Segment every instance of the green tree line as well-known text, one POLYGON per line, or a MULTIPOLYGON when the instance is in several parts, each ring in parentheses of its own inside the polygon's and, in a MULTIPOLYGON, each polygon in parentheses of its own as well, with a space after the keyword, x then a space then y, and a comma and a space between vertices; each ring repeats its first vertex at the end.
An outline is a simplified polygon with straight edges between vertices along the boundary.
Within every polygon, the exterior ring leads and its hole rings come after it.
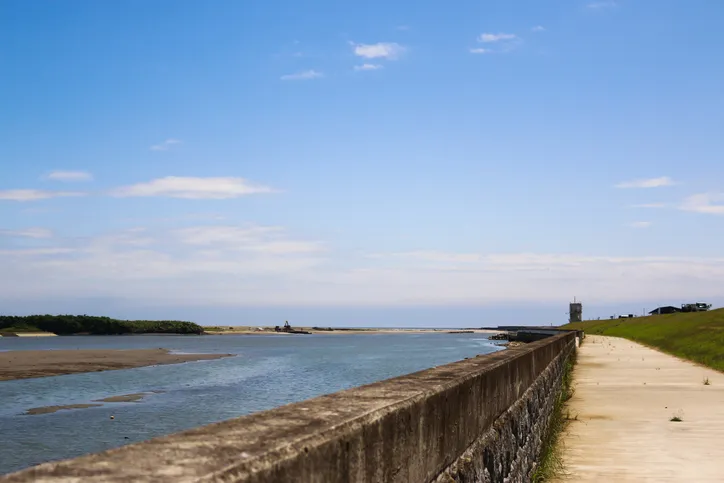
POLYGON ((82 334, 105 335, 156 333, 191 334, 201 334, 205 330, 200 326, 192 322, 180 321, 170 321, 164 320, 160 321, 138 320, 129 321, 114 319, 107 317, 83 315, 31 315, 29 316, 0 316, 0 330, 9 330, 15 327, 25 329, 34 327, 42 331, 50 332, 60 335, 82 334))

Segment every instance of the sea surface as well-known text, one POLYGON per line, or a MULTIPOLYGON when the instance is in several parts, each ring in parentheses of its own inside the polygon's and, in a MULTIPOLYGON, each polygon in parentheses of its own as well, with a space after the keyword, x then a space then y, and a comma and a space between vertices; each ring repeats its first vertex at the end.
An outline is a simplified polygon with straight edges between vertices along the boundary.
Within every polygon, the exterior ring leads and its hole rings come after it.
POLYGON ((469 357, 503 349, 479 334, 439 334, 346 334, 283 336, 230 335, 207 336, 91 336, 24 338, 0 338, 0 350, 93 349, 123 349, 166 348, 178 353, 230 353, 236 356, 217 360, 0 382, 0 475, 51 460, 63 459, 100 451, 210 423, 409 373, 469 357), (65 410, 50 414, 26 415, 27 409, 48 406, 92 403, 97 399, 142 392, 150 393, 139 402, 103 403, 101 407, 65 410))

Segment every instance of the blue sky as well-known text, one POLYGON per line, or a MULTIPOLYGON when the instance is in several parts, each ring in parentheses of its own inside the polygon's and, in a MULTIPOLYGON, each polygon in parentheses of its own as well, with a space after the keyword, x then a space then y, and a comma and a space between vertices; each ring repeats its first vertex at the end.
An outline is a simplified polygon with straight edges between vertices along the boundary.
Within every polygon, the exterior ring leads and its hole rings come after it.
POLYGON ((723 3, 666 0, 393 2, 273 1, 130 1, 126 2, 9 0, 0 4, 0 298, 4 312, 100 313, 122 317, 190 318, 205 323, 263 324, 281 320, 338 325, 465 325, 562 322, 571 297, 583 299, 585 316, 596 317, 697 300, 724 304, 724 159, 724 65, 721 59, 723 3))

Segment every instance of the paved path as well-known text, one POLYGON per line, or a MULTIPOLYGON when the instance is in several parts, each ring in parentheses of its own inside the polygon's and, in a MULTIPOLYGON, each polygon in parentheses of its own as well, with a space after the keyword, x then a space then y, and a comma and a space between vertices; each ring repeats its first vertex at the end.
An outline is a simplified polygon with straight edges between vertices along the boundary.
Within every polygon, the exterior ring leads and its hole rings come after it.
POLYGON ((565 435, 563 454, 567 475, 562 481, 631 482, 724 482, 724 374, 673 357, 620 338, 595 336, 588 336, 579 350, 578 361, 574 374, 575 394, 569 403, 571 415, 578 414, 578 420, 571 422, 565 435), (681 416, 682 422, 670 422, 673 416, 681 416), (711 385, 704 385, 704 378, 708 378, 711 385))

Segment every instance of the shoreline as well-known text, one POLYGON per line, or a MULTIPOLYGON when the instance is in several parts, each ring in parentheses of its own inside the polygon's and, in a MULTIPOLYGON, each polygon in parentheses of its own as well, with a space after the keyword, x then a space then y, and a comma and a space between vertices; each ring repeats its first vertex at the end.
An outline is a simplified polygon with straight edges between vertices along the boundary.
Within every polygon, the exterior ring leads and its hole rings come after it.
MULTIPOLYGON (((334 334, 338 335, 351 334, 365 334, 369 335, 382 334, 426 334, 430 333, 447 334, 497 334, 505 331, 492 329, 462 328, 352 328, 294 327, 294 330, 306 332, 310 334, 334 334)), ((277 332, 272 326, 227 326, 221 327, 215 326, 213 327, 204 327, 204 331, 201 335, 280 335, 284 336, 293 335, 308 335, 281 331, 277 332)), ((49 332, 0 332, 0 338, 56 337, 59 335, 49 332)), ((165 336, 184 335, 190 334, 156 333, 145 333, 143 334, 113 334, 101 335, 105 337, 110 336, 114 337, 145 336, 152 336, 161 335, 165 336)), ((92 334, 69 334, 61 337, 88 336, 92 334)))
POLYGON ((0 352, 0 381, 4 381, 55 376, 69 374, 106 371, 160 365, 176 364, 193 361, 212 360, 233 356, 233 354, 173 354, 167 349, 97 350, 75 349, 73 350, 28 350, 0 352))
MULTIPOLYGON (((410 328, 333 328, 305 327, 294 327, 295 330, 305 331, 311 334, 328 334, 343 335, 347 334, 351 335, 364 334, 370 335, 381 334, 426 334, 430 333, 447 334, 459 334, 463 333, 484 334, 488 335, 502 332, 497 330, 483 329, 466 329, 452 328, 448 329, 438 328, 410 328)), ((230 326, 225 328, 215 327, 204 327, 204 335, 269 335, 280 336, 301 335, 285 332, 275 332, 274 327, 262 326, 230 326)))

